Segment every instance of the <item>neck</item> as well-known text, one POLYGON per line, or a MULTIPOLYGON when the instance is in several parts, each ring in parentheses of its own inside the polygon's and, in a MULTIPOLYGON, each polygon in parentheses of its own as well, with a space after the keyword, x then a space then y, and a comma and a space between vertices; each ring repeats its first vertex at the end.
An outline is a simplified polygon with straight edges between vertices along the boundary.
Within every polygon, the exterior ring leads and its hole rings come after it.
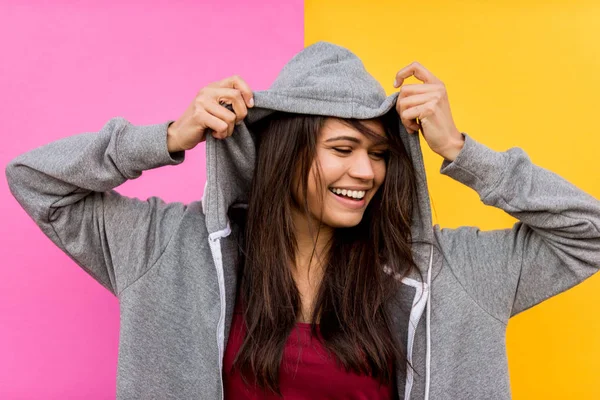
POLYGON ((322 224, 313 218, 308 219, 303 215, 299 213, 294 213, 293 218, 294 226, 294 230, 297 246, 295 257, 295 263, 292 267, 292 274, 301 296, 303 305, 302 304, 303 315, 302 320, 306 321, 311 319, 310 312, 323 275, 323 265, 326 261, 330 243, 333 233, 333 228, 322 224))
POLYGON ((333 233, 333 228, 322 224, 312 218, 309 221, 305 216, 299 215, 294 215, 293 219, 294 225, 294 234, 296 239, 297 247, 294 269, 298 272, 308 272, 310 268, 310 274, 313 274, 312 267, 319 269, 326 258, 333 233))

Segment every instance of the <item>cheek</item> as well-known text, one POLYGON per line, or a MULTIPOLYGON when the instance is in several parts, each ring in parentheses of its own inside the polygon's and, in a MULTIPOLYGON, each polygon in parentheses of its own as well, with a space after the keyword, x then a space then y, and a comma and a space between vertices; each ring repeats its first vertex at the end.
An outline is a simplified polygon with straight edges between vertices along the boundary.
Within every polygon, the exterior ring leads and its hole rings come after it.
POLYGON ((344 174, 347 166, 337 157, 328 156, 327 154, 318 154, 318 162, 320 166, 320 182, 317 175, 319 172, 317 168, 316 160, 311 169, 311 173, 309 177, 309 192, 315 196, 318 200, 318 188, 324 191, 323 196, 327 195, 326 191, 331 183, 339 180, 344 174))
POLYGON ((328 188, 331 183, 337 181, 344 173, 344 165, 330 157, 321 157, 320 162, 321 171, 320 172, 320 181, 317 175, 318 172, 316 164, 313 164, 310 173, 308 181, 308 201, 310 209, 313 215, 319 219, 323 216, 319 215, 322 207, 326 207, 328 195, 328 188))
POLYGON ((320 162, 321 170, 322 184, 326 186, 331 183, 338 181, 343 177, 349 167, 348 162, 345 162, 344 159, 334 156, 329 156, 321 157, 320 162))
POLYGON ((381 186, 385 179, 387 171, 386 166, 386 164, 382 162, 375 165, 374 166, 374 185, 377 187, 381 186))

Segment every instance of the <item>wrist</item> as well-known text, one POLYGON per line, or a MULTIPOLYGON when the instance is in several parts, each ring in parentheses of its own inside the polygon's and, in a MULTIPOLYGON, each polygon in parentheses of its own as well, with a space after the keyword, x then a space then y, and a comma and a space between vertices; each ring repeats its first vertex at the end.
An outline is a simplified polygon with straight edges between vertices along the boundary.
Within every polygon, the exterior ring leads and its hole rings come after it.
POLYGON ((444 150, 438 153, 448 161, 453 162, 461 151, 465 143, 465 139, 461 132, 458 137, 454 138, 444 150))
POLYGON ((169 153, 173 153, 178 152, 184 150, 179 144, 176 138, 175 130, 172 126, 173 122, 168 126, 167 133, 167 145, 168 151, 169 153))

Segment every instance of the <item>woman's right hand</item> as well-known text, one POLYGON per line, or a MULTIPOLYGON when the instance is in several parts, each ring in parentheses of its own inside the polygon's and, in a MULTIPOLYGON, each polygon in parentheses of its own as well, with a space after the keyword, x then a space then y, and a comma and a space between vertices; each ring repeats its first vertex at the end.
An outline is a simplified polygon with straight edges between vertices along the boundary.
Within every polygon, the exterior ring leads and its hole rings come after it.
POLYGON ((245 118, 247 114, 247 107, 254 107, 253 94, 247 83, 238 76, 233 76, 210 84, 200 90, 195 98, 182 116, 168 127, 167 138, 168 152, 174 152, 193 149, 199 143, 205 140, 208 131, 217 139, 223 139, 233 134, 234 126, 245 118), (225 103, 232 105, 234 113, 224 107, 225 103))

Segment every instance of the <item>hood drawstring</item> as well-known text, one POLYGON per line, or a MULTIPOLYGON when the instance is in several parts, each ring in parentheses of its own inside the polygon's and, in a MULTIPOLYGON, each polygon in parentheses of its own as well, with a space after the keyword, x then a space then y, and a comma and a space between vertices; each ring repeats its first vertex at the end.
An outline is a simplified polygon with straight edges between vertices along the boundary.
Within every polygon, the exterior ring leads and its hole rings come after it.
POLYGON ((431 301, 431 278, 433 259, 433 245, 431 245, 429 267, 428 265, 427 282, 427 304, 426 325, 427 337, 426 360, 426 377, 425 392, 424 399, 429 400, 430 381, 431 351, 431 310, 432 306, 431 301))
MULTIPOLYGON (((427 277, 427 282, 423 283, 411 278, 405 277, 401 279, 402 283, 415 288, 415 293, 409 319, 407 343, 407 372, 405 382, 405 393, 404 398, 409 400, 414 382, 414 375, 413 370, 408 366, 412 364, 413 354, 413 347, 416 334, 416 328, 423 315, 425 307, 427 307, 426 322, 426 335, 427 339, 426 356, 426 371, 425 394, 424 399, 429 400, 430 376, 431 352, 431 332, 430 327, 431 323, 430 319, 431 303, 431 276, 433 261, 433 245, 431 245, 427 277)), ((385 273, 392 274, 391 268, 387 265, 383 267, 385 273)), ((401 275, 395 272, 394 277, 399 280, 401 275)))

